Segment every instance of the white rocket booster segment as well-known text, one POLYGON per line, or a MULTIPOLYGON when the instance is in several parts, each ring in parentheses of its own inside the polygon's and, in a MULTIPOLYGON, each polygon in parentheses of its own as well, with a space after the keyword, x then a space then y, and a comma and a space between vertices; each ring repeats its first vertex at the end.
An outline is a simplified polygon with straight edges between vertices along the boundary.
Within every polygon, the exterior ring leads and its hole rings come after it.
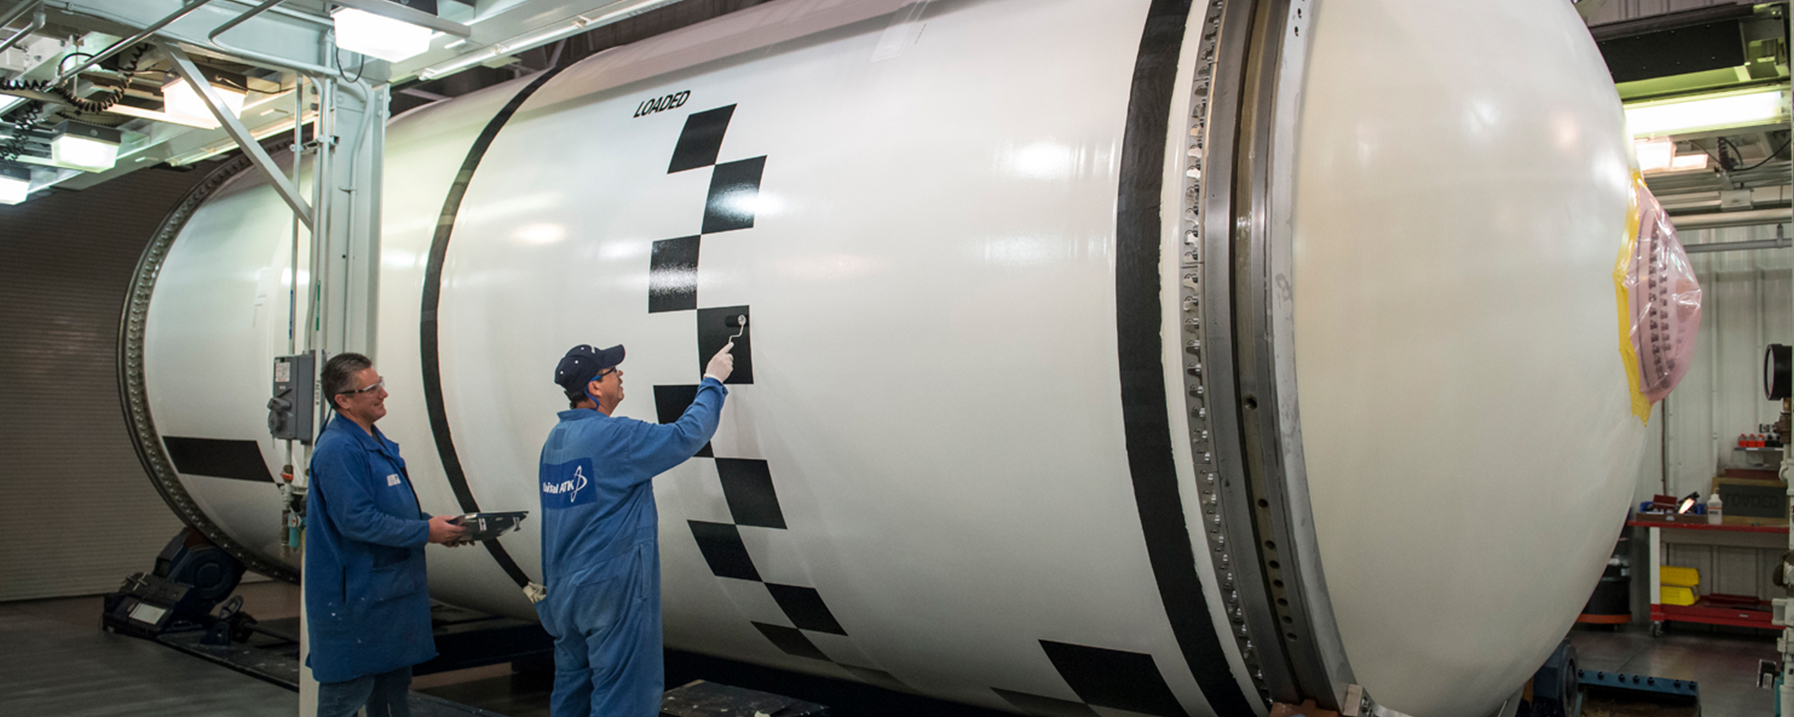
MULTIPOLYGON (((1269 701, 1313 700, 1353 715, 1359 684, 1383 706, 1422 716, 1489 714, 1543 662, 1585 602, 1620 526, 1644 439, 1621 363, 1612 270, 1626 232, 1629 168, 1622 112, 1601 58, 1572 7, 1561 0, 780 0, 396 118, 387 131, 375 360, 391 394, 381 429, 400 443, 423 508, 433 514, 538 508, 538 448, 565 400, 550 378, 559 355, 575 343, 628 345, 623 416, 668 421, 689 403, 706 358, 739 333, 722 428, 702 455, 657 479, 668 646, 1030 714, 1265 715, 1269 701)), ((144 462, 173 508, 260 571, 293 578, 298 566, 279 552, 278 444, 262 429, 269 365, 285 348, 289 214, 254 173, 224 174, 205 184, 172 217, 143 260, 121 345, 128 412, 144 462)), ((538 520, 482 549, 429 551, 433 595, 469 607, 533 618, 519 585, 540 578, 538 520)))

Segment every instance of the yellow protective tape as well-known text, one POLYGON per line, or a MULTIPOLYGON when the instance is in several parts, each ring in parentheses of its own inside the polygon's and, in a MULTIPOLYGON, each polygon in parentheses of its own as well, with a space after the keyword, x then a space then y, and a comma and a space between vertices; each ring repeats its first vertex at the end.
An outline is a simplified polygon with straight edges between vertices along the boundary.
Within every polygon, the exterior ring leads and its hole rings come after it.
POLYGON ((1631 339, 1632 318, 1630 311, 1630 297, 1626 282, 1630 263, 1635 253, 1641 224, 1640 190, 1645 187, 1641 172, 1635 170, 1632 175, 1632 190, 1630 195, 1625 235, 1613 275, 1617 299, 1618 331, 1620 353, 1627 376, 1633 413, 1647 426, 1652 402, 1642 393, 1640 362, 1631 339))

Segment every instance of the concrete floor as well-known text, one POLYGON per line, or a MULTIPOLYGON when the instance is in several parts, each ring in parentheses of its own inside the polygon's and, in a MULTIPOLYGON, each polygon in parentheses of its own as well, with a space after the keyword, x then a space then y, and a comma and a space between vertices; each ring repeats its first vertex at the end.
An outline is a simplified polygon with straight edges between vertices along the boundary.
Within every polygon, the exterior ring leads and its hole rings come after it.
MULTIPOLYGON (((0 715, 65 715, 71 717, 110 717, 114 715, 292 717, 299 707, 296 693, 152 642, 109 634, 100 630, 100 596, 0 603, 0 643, 10 649, 0 651, 0 715)), ((848 682, 801 675, 690 654, 667 653, 668 687, 699 679, 755 688, 831 706, 843 717, 1007 717, 1002 713, 882 690, 848 682)), ((413 714, 468 714, 445 706, 448 702, 480 710, 479 714, 509 717, 547 717, 552 673, 516 673, 508 663, 414 677, 413 714)), ((302 594, 296 586, 275 582, 256 582, 239 586, 245 611, 261 620, 297 617, 302 594)))
MULTIPOLYGON (((113 715, 264 715, 289 717, 297 711, 297 694, 147 641, 107 634, 99 630, 100 597, 83 597, 0 604, 0 674, 0 714, 113 715)), ((1774 695, 1755 686, 1758 660, 1777 658, 1772 633, 1673 625, 1665 636, 1653 639, 1644 628, 1578 628, 1569 633, 1582 668, 1699 681, 1703 715, 1770 715, 1774 695)), ((769 691, 832 706, 844 717, 928 714, 946 717, 994 717, 998 713, 839 682, 680 653, 668 653, 668 686, 699 678, 769 691)), ((548 676, 513 673, 509 664, 421 676, 414 681, 414 691, 512 717, 547 715, 548 676)), ((248 612, 264 620, 297 616, 300 598, 298 588, 280 582, 247 583, 239 589, 248 612)))
MULTIPOLYGON (((60 717, 92 717, 176 715, 186 717, 291 717, 298 712, 298 693, 146 640, 105 633, 100 628, 101 597, 88 597, 0 603, 0 679, 0 715, 56 715, 60 717)), ((293 585, 264 581, 242 585, 236 594, 244 598, 244 610, 261 619, 297 617, 301 592, 293 585)), ((413 717, 465 717, 483 713, 429 694, 427 690, 414 690, 411 701, 413 717)), ((482 676, 471 670, 424 677, 441 685, 482 676)))
POLYGON ((1570 633, 1581 669, 1644 675, 1698 681, 1702 714, 1712 717, 1772 715, 1774 696, 1771 690, 1757 688, 1755 683, 1759 660, 1777 660, 1774 632, 1671 623, 1662 637, 1653 638, 1644 626, 1623 626, 1618 630, 1579 626, 1570 633))
POLYGON ((299 707, 296 693, 148 641, 101 632, 97 599, 82 626, 60 619, 71 614, 61 607, 46 604, 59 601, 0 605, 0 668, 0 714, 105 717, 129 715, 240 715, 244 717, 292 717, 299 707))

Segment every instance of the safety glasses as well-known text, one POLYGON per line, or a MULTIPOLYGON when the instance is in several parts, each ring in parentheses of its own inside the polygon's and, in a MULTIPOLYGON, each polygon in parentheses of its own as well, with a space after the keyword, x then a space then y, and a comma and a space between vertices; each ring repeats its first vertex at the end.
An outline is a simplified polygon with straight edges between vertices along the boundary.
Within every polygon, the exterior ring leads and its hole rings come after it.
POLYGON ((360 389, 353 389, 340 392, 338 395, 351 395, 369 393, 382 389, 384 386, 384 379, 382 378, 373 384, 360 389))

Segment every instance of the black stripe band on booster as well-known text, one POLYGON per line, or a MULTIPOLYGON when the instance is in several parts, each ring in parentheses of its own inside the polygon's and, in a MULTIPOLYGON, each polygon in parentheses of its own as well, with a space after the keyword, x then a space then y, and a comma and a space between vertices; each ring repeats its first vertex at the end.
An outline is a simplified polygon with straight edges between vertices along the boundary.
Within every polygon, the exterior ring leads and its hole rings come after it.
POLYGON ((1167 137, 1179 59, 1193 0, 1154 0, 1151 4, 1133 75, 1120 172, 1117 224, 1116 298, 1121 394, 1128 462, 1149 559, 1174 636, 1200 689, 1218 715, 1249 715, 1254 711, 1234 677, 1210 615, 1182 507, 1173 456, 1162 354, 1161 263, 1162 195, 1167 137))
MULTIPOLYGON (((558 67, 545 71, 516 94, 487 124, 471 147, 450 188, 441 211, 429 254, 422 297, 420 329, 420 352, 424 393, 432 431, 444 471, 462 510, 469 513, 479 512, 480 508, 469 487, 465 473, 455 448, 442 394, 437 313, 440 302, 441 278, 447 250, 459 209, 473 175, 497 134, 529 97, 560 71, 558 67)), ((502 569, 521 587, 529 585, 529 578, 497 540, 481 541, 502 569)))
POLYGON ((243 480, 264 483, 273 483, 274 479, 268 468, 258 442, 251 440, 235 440, 164 436, 162 441, 177 473, 243 480))

